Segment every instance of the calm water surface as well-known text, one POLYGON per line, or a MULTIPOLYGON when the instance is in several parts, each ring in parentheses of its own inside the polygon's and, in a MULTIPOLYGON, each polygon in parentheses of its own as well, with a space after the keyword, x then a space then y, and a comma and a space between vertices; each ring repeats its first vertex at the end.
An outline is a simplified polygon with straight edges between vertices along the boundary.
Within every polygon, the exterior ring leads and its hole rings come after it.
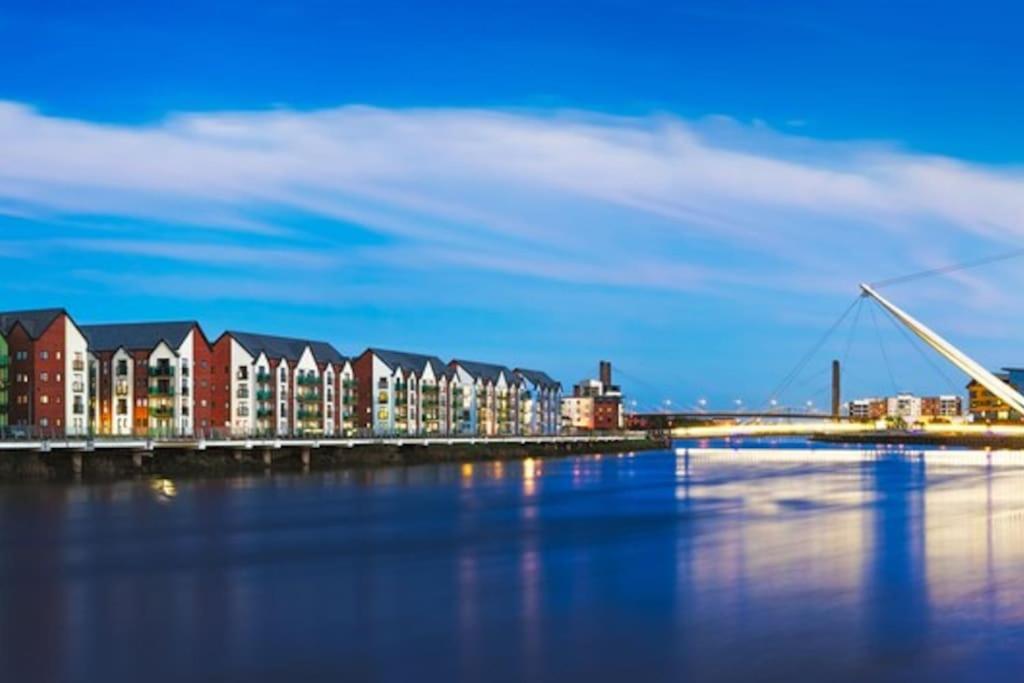
POLYGON ((0 681, 363 680, 623 680, 1020 681, 1024 670, 1024 466, 966 466, 897 455, 820 462, 767 448, 733 454, 694 449, 684 456, 669 452, 538 461, 434 466, 325 474, 207 481, 144 481, 103 485, 43 485, 0 488, 0 681))

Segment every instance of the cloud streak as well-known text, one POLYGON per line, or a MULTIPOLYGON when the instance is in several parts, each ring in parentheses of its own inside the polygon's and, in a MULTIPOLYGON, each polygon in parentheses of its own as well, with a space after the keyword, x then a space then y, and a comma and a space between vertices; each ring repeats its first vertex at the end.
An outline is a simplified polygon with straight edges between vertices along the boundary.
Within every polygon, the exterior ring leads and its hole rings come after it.
MULTIPOLYGON (((669 116, 613 117, 577 112, 499 112, 473 109, 391 110, 359 106, 304 112, 283 110, 175 115, 147 126, 111 125, 47 116, 16 102, 0 104, 0 202, 44 216, 98 215, 185 224, 268 240, 283 266, 325 268, 345 257, 365 256, 387 262, 409 255, 419 267, 423 262, 585 284, 696 291, 735 286, 802 288, 802 283, 898 273, 925 262, 915 245, 928 236, 929 245, 955 253, 968 238, 995 245, 1019 240, 1024 232, 1024 174, 1015 169, 996 169, 947 158, 915 154, 872 143, 821 142, 717 118, 693 122, 669 116), (345 225, 355 224, 390 241, 388 247, 366 250, 350 245, 345 225), (318 229, 280 225, 265 215, 291 212, 319 219, 318 229), (831 263, 839 252, 844 265, 831 263)), ((249 265, 264 258, 264 249, 230 242, 215 250, 141 236, 96 238, 85 228, 67 244, 83 249, 226 266, 249 265)))

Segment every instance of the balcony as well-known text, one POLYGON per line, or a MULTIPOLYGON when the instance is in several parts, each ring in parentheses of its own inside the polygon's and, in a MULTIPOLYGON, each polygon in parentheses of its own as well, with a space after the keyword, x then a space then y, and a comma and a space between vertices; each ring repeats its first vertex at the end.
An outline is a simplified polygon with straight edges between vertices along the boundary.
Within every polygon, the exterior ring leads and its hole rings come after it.
POLYGON ((174 396, 174 391, 173 387, 163 387, 150 385, 148 388, 148 394, 151 396, 165 396, 169 397, 174 396))
POLYGON ((353 379, 347 379, 342 381, 342 389, 354 389, 358 384, 357 380, 353 379))
POLYGON ((321 416, 320 411, 316 410, 312 410, 300 408, 297 413, 297 418, 301 421, 308 421, 319 420, 321 416))
POLYGON ((256 399, 260 401, 267 401, 271 400, 272 396, 271 390, 267 389, 260 389, 255 392, 256 399))
POLYGON ((314 375, 299 375, 296 379, 296 383, 300 386, 317 386, 321 383, 320 377, 314 375))
POLYGON ((269 408, 259 408, 256 412, 257 418, 261 419, 265 419, 273 416, 273 410, 269 408))
POLYGON ((149 413, 150 417, 161 419, 172 418, 174 414, 173 406, 156 405, 158 406, 149 406, 149 413))
POLYGON ((9 366, 9 356, 7 355, 0 355, 0 368, 5 368, 9 366))
POLYGON ((318 391, 305 391, 303 392, 299 392, 296 397, 300 403, 313 403, 318 402, 322 399, 318 391))
POLYGON ((175 373, 173 367, 168 365, 158 365, 156 366, 149 366, 148 371, 148 375, 151 377, 173 377, 175 373))
POLYGON ((272 382, 272 378, 270 374, 262 370, 257 372, 256 377, 256 382, 260 384, 269 384, 272 382))

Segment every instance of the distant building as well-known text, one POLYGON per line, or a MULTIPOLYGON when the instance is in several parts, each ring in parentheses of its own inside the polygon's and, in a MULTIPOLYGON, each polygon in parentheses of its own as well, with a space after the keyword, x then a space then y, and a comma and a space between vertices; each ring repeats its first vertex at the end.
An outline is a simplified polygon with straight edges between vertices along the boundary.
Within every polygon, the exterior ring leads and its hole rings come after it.
POLYGON ((906 393, 890 397, 863 398, 847 402, 848 417, 853 420, 866 421, 874 421, 890 418, 898 418, 909 424, 938 420, 960 418, 963 414, 961 397, 953 395, 918 397, 912 394, 906 393))
MULTIPOLYGON (((968 398, 968 411, 972 419, 979 422, 997 422, 1020 421, 1022 417, 975 380, 967 384, 968 398)), ((1018 368, 1005 368, 1000 372, 992 373, 998 378, 1019 392, 1024 388, 1024 369, 1018 368)))
POLYGON ((7 427, 8 423, 7 413, 8 409, 8 375, 9 359, 7 343, 2 333, 0 333, 0 434, 7 427))
POLYGON ((624 420, 621 388, 612 383, 612 371, 610 361, 601 361, 599 367, 599 379, 584 379, 574 386, 572 396, 562 398, 562 421, 565 428, 577 431, 612 431, 621 430, 624 426, 624 420))
POLYGON ((850 419, 865 421, 872 421, 882 419, 887 415, 887 403, 886 399, 880 398, 864 398, 862 399, 853 400, 848 403, 848 414, 850 419))

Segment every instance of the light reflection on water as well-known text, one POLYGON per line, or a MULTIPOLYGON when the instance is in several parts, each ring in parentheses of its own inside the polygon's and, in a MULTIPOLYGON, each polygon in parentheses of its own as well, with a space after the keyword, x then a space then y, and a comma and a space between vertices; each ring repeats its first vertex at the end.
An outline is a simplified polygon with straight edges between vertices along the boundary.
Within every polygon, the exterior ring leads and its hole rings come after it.
POLYGON ((831 449, 808 451, 799 443, 780 442, 737 451, 732 444, 700 443, 685 451, 349 471, 317 475, 194 481, 160 479, 104 485, 0 487, 0 672, 5 680, 411 680, 543 680, 584 677, 596 680, 1017 680, 1024 655, 1024 464, 1019 454, 886 452, 831 449))

